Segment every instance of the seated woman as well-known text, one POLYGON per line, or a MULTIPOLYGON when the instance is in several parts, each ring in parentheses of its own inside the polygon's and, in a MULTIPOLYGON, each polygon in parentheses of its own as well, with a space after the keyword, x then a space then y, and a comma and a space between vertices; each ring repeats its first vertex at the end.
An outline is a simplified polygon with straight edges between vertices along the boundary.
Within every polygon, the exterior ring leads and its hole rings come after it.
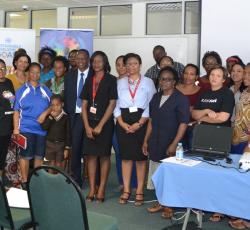
MULTIPOLYGON (((190 106, 190 113, 192 112, 193 108, 201 93, 201 88, 195 84, 199 76, 199 67, 193 64, 187 64, 184 69, 183 74, 183 83, 176 86, 176 90, 177 89, 181 92, 188 97, 190 106)), ((193 119, 190 119, 190 124, 184 136, 182 141, 184 149, 190 149, 192 141, 192 132, 193 128, 192 125, 193 119)))
MULTIPOLYGON (((192 116, 194 120, 206 123, 207 124, 225 126, 231 126, 231 121, 230 119, 232 115, 235 102, 233 92, 229 89, 222 86, 225 81, 226 77, 226 70, 221 66, 217 66, 210 70, 209 78, 211 89, 206 91, 201 94, 192 112, 192 116)), ((218 213, 214 213, 210 220, 216 222, 220 221, 223 216, 218 213)))
MULTIPOLYGON (((159 81, 161 89, 161 92, 155 94, 150 103, 150 118, 148 123, 143 145, 143 152, 146 156, 149 155, 150 162, 149 165, 148 185, 152 184, 151 177, 160 164, 160 160, 175 154, 177 146, 185 133, 189 119, 190 112, 189 111, 189 103, 187 97, 174 88, 178 78, 177 72, 171 67, 164 67, 159 74, 159 81)), ((148 208, 149 213, 154 213, 163 210, 162 217, 167 218, 171 218, 173 214, 172 209, 161 205, 158 203, 152 207, 148 208)))
MULTIPOLYGON (((242 154, 245 152, 250 152, 250 137, 249 133, 250 127, 250 119, 248 115, 250 111, 250 63, 246 65, 245 69, 244 80, 244 84, 247 88, 242 93, 237 107, 236 116, 233 133, 232 147, 231 152, 234 153, 238 154, 242 154)), ((229 221, 229 223, 231 227, 237 229, 241 229, 250 228, 250 222, 245 220, 239 219, 233 219, 229 221)))

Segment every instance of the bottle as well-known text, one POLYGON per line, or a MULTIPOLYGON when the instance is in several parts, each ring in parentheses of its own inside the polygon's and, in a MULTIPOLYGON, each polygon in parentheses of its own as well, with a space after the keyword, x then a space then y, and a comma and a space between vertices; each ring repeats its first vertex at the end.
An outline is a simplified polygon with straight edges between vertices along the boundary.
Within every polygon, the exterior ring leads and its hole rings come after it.
POLYGON ((182 143, 178 143, 176 150, 176 160, 180 160, 179 161, 183 159, 183 155, 184 151, 183 148, 182 143))

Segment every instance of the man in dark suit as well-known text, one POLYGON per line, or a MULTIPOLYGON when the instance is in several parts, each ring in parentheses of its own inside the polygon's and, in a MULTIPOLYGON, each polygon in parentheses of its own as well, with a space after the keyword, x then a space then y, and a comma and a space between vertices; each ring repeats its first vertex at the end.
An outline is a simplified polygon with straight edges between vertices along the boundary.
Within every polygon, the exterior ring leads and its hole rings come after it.
POLYGON ((65 85, 64 96, 65 110, 69 116, 71 128, 72 146, 71 168, 73 175, 73 177, 78 184, 82 186, 81 160, 83 151, 83 135, 84 129, 81 115, 81 111, 82 101, 79 97, 84 85, 86 78, 91 74, 89 70, 89 52, 84 49, 80 49, 78 52, 76 57, 77 69, 74 69, 68 72, 65 78, 65 85))

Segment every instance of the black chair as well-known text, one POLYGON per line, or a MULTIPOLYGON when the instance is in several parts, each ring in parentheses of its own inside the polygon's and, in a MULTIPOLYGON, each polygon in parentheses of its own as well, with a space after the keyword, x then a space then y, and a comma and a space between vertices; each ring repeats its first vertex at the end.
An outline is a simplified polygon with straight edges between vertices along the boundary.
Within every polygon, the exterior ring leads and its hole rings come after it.
POLYGON ((0 224, 1 230, 5 229, 5 228, 13 230, 21 230, 31 228, 33 225, 31 221, 30 209, 12 208, 10 208, 8 202, 5 189, 1 180, 0 181, 0 208, 0 224))
POLYGON ((87 212, 84 198, 80 189, 72 179, 64 172, 56 168, 49 166, 42 166, 33 170, 28 179, 28 193, 32 219, 35 224, 35 229, 46 230, 54 230, 58 229, 63 230, 89 230, 87 229, 96 230, 118 230, 116 218, 91 212, 87 212), (49 170, 57 173, 53 174, 48 173, 49 170))

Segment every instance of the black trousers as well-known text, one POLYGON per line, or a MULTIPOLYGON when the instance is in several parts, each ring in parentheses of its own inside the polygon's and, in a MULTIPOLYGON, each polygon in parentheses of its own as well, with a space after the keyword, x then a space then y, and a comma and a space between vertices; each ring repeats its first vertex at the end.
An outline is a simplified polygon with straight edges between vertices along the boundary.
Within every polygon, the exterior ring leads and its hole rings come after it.
POLYGON ((71 172, 72 170, 74 180, 75 180, 81 188, 83 181, 82 174, 81 159, 83 155, 83 134, 84 130, 83 123, 82 119, 81 114, 70 114, 70 118, 71 132, 71 137, 72 143, 71 141, 72 147, 71 166, 71 172))
POLYGON ((0 136, 0 170, 3 171, 5 167, 5 163, 8 150, 8 147, 10 143, 11 135, 6 135, 8 136, 0 136))

